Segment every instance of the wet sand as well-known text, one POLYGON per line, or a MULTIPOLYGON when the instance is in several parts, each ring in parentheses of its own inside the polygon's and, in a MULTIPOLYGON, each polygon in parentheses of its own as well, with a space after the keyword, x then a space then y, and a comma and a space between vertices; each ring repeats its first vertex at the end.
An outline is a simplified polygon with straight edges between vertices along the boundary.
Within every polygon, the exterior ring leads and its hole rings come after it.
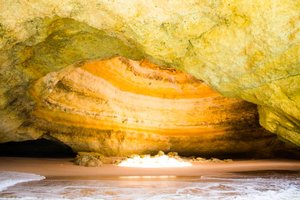
POLYGON ((71 159, 26 158, 0 157, 0 171, 2 174, 2 192, 0 189, 0 199, 76 199, 80 200, 84 199, 139 200, 143 199, 162 200, 182 200, 186 199, 193 200, 222 199, 226 200, 239 199, 275 200, 290 199, 290 200, 299 199, 300 193, 300 161, 294 160, 248 160, 228 162, 215 162, 197 163, 190 167, 174 168, 155 168, 151 169, 143 168, 126 168, 108 164, 101 167, 85 167, 74 165, 71 159), (32 174, 21 174, 16 172, 34 173, 32 174), (4 186, 8 180, 10 187, 4 186), (34 174, 45 176, 41 177, 34 174))
POLYGON ((230 162, 220 162, 198 163, 190 167, 174 168, 134 168, 120 167, 110 164, 106 164, 100 167, 84 167, 73 164, 72 159, 34 158, 10 157, 0 157, 0 171, 12 171, 30 173, 38 174, 48 178, 53 177, 82 177, 89 178, 119 176, 180 176, 184 177, 203 176, 226 176, 226 174, 239 173, 244 173, 264 171, 292 171, 300 173, 300 160, 238 160, 230 162))

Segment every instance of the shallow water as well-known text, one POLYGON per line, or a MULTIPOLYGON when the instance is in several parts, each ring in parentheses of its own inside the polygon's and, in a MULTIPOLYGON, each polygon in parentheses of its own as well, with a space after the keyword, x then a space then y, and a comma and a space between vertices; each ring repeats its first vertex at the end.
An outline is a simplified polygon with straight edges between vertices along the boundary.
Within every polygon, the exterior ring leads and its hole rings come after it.
MULTIPOLYGON (((237 199, 266 200, 270 199, 275 200, 284 200, 285 199, 292 200, 300 199, 300 177, 299 173, 268 172, 267 173, 255 174, 251 173, 235 174, 224 177, 186 177, 164 176, 136 176, 100 178, 84 178, 80 177, 58 178, 50 178, 42 180, 16 184, 0 192, 0 199, 98 199, 121 200, 133 199, 138 200, 168 200, 177 199, 181 200, 186 199, 196 200, 207 199, 237 199)), ((24 179, 18 175, 20 179, 24 179)))
POLYGON ((4 171, 0 171, 0 192, 7 189, 8 187, 13 186, 19 183, 32 181, 45 179, 45 177, 39 175, 28 173, 14 172, 4 171))

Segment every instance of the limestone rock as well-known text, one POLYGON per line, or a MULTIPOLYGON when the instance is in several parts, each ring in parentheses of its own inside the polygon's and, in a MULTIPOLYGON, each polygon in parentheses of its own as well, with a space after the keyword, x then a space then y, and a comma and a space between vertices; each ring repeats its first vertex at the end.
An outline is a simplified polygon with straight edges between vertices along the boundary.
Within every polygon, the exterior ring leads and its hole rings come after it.
POLYGON ((164 68, 144 60, 138 61, 130 60, 123 57, 115 57, 110 59, 94 60, 76 63, 56 72, 49 73, 35 82, 30 88, 29 93, 34 102, 34 108, 31 112, 30 119, 36 128, 44 132, 43 137, 49 137, 61 141, 69 146, 76 152, 86 151, 91 152, 99 152, 106 156, 124 156, 135 154, 153 153, 159 150, 167 151, 176 151, 183 155, 200 154, 204 155, 215 154, 231 154, 254 153, 263 148, 266 154, 271 154, 279 145, 273 135, 263 130, 258 124, 256 105, 234 98, 227 98, 214 91, 203 82, 183 72, 170 68, 164 68), (276 142, 269 146, 271 141, 276 142))
POLYGON ((78 152, 78 153, 74 161, 74 163, 81 166, 90 167, 99 167, 103 165, 102 160, 103 156, 100 154, 88 152, 78 152))
POLYGON ((82 59, 100 59, 118 55, 137 59, 146 58, 160 65, 168 65, 185 71, 204 81, 218 91, 227 96, 238 97, 259 105, 260 123, 269 130, 277 134, 284 139, 300 145, 300 51, 300 0, 269 0, 235 1, 220 0, 214 1, 196 1, 138 0, 124 1, 94 0, 90 1, 78 0, 57 1, 53 0, 6 1, 2 0, 0 6, 0 140, 5 141, 35 139, 45 135, 45 132, 35 125, 30 113, 34 108, 34 102, 27 93, 33 82, 51 72, 60 70, 82 59))

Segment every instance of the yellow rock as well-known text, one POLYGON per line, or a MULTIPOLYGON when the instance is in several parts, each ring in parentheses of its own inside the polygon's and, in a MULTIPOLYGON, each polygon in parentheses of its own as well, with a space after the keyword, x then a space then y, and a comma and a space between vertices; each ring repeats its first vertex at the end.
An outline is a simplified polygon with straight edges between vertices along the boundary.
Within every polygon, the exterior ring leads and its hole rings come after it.
POLYGON ((116 57, 106 60, 93 60, 72 65, 58 72, 50 73, 38 80, 32 88, 30 94, 35 98, 36 106, 32 113, 36 126, 47 131, 46 135, 59 140, 70 146, 76 151, 85 151, 100 152, 105 155, 122 156, 133 154, 153 153, 159 150, 180 152, 180 154, 243 153, 254 151, 259 147, 271 150, 267 145, 274 137, 259 127, 256 121, 257 117, 256 106, 241 100, 233 98, 227 98, 214 91, 203 82, 187 74, 171 68, 162 68, 145 60, 139 61, 130 60, 123 57, 116 57))
MULTIPOLYGON (((300 61, 300 0, 254 0, 250 1, 232 0, 190 0, 186 1, 178 0, 132 0, 128 1, 118 0, 111 1, 107 0, 67 0, 63 1, 49 0, 7 1, 1 0, 0 5, 0 142, 19 141, 38 138, 47 135, 47 131, 40 128, 32 114, 35 104, 28 92, 36 80, 46 76, 52 80, 50 76, 60 76, 69 70, 64 68, 81 60, 104 59, 118 55, 138 60, 144 58, 162 66, 165 65, 183 70, 206 83, 216 90, 226 96, 241 98, 258 105, 260 120, 260 124, 283 139, 300 145, 300 69, 299 65, 300 61)), ((107 81, 117 87, 130 93, 137 93, 145 96, 146 90, 150 90, 149 99, 163 97, 165 89, 156 89, 140 79, 131 84, 128 79, 122 79, 125 84, 111 78, 107 81)), ((91 128, 102 123, 92 117, 84 118, 77 113, 68 121, 63 120, 71 113, 54 110, 48 117, 49 121, 59 121, 56 112, 60 114, 61 122, 67 126, 76 123, 85 124, 91 128)), ((164 82, 169 97, 181 98, 183 94, 176 93, 176 89, 164 82)), ((145 130, 148 122, 133 122, 128 119, 129 123, 124 123, 127 128, 138 124, 141 130, 145 130)), ((87 145, 84 138, 79 137, 82 147, 95 146, 91 149, 98 149, 99 144, 92 141, 87 145)), ((119 139, 109 141, 114 145, 123 138, 114 132, 109 131, 105 133, 119 139)), ((82 69, 85 74, 90 72, 92 77, 99 77, 97 70, 93 69, 82 69)), ((123 117, 119 118, 104 126, 115 127, 123 117)), ((191 101, 193 94, 188 88, 184 95, 191 101)), ((38 116, 49 111, 38 108, 34 116, 38 116)), ((79 98, 77 107, 90 101, 79 98)), ((157 132, 166 132, 166 122, 162 120, 162 129, 157 132)), ((189 134, 194 134, 192 130, 200 130, 200 126, 195 128, 190 128, 189 134)), ((92 109, 96 109, 98 104, 106 104, 102 102, 97 102, 92 109)), ((57 135, 64 131, 57 126, 57 135)), ((203 116, 198 113, 197 118, 201 121, 203 116)), ((176 123, 176 128, 172 128, 172 135, 178 127, 176 123)), ((59 103, 64 100, 53 99, 59 103)), ((166 121, 170 120, 165 112, 166 121)), ((215 126, 218 130, 224 127, 215 126)), ((156 120, 152 124, 160 124, 156 120)), ((130 73, 125 73, 131 79, 130 73)), ((163 145, 168 146, 164 140, 163 145)), ((205 132, 210 128, 205 127, 205 132)), ((223 112, 218 110, 217 114, 223 112)), ((218 101, 216 97, 213 101, 218 101)))

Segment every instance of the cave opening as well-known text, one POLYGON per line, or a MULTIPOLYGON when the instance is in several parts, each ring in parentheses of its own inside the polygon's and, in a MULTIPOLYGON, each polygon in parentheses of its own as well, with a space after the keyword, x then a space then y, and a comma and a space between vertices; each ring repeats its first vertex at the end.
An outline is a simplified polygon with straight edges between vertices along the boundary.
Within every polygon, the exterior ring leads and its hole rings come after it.
MULTIPOLYGON (((128 43, 101 30, 70 18, 63 18, 55 17, 40 23, 46 23, 40 27, 43 37, 32 36, 30 40, 23 41, 14 46, 12 50, 16 56, 18 69, 22 69, 26 66, 25 74, 18 78, 24 88, 16 87, 11 83, 5 86, 11 95, 7 95, 4 102, 16 102, 8 107, 18 106, 18 109, 3 116, 4 121, 14 124, 14 116, 20 116, 19 120, 26 124, 31 121, 34 126, 42 130, 48 130, 53 138, 71 146, 62 149, 72 148, 84 152, 97 152, 110 156, 155 153, 161 150, 167 153, 171 151, 176 152, 183 156, 193 156, 225 158, 299 158, 299 147, 279 141, 276 135, 263 129, 258 122, 258 114, 256 105, 237 98, 226 98, 197 77, 196 71, 187 69, 172 62, 166 62, 150 55, 145 54, 143 49, 134 42, 128 43), (23 110, 22 106, 29 108, 28 113, 20 115, 18 111, 23 110), (30 110, 32 103, 29 99, 34 99, 35 108, 30 110), (30 119, 22 116, 31 116, 30 119), (37 42, 29 45, 33 41, 37 42)), ((16 150, 2 150, 6 145, 21 146, 28 143, 33 146, 40 145, 40 140, 17 143, 9 143, 1 145, 1 155, 9 155, 16 150)), ((36 154, 36 150, 29 152, 25 150, 17 153, 23 156, 36 154)), ((24 132, 20 140, 33 138, 31 134, 24 132)), ((23 126, 14 128, 9 134, 22 130, 23 126)), ((10 83, 10 76, 5 77, 4 83, 10 83)), ((41 150, 41 156, 52 156, 43 154, 46 150, 41 150)), ((6 130, 4 124, 0 129, 6 130)), ((66 151, 61 150, 63 157, 66 151)))
POLYGON ((12 142, 0 144, 0 156, 45 157, 75 157, 72 149, 78 152, 94 152, 113 157, 150 154, 155 155, 159 150, 166 153, 175 152, 184 157, 193 157, 228 159, 270 158, 300 158, 299 148, 294 145, 279 140, 276 135, 265 130, 259 125, 257 107, 256 105, 237 98, 229 98, 222 95, 203 82, 188 74, 181 71, 156 65, 147 60, 133 60, 120 56, 107 59, 96 59, 75 63, 61 71, 50 73, 35 82, 30 91, 35 100, 35 109, 31 111, 32 120, 38 128, 49 131, 50 138, 55 138, 55 141, 43 139, 21 142, 12 142))
POLYGON ((290 1, 255 0, 251 1, 156 1, 119 1, 86 1, 80 0, 58 1, 51 0, 35 1, 1 0, 0 13, 0 199, 225 199, 299 199, 300 195, 300 34, 300 0, 290 1))
POLYGON ((0 156, 7 157, 35 157, 42 158, 40 157, 51 158, 64 158, 73 157, 76 155, 75 154, 70 147, 62 143, 62 142, 44 139, 39 139, 35 140, 31 140, 19 142, 13 142, 1 143, 0 146, 0 156))

